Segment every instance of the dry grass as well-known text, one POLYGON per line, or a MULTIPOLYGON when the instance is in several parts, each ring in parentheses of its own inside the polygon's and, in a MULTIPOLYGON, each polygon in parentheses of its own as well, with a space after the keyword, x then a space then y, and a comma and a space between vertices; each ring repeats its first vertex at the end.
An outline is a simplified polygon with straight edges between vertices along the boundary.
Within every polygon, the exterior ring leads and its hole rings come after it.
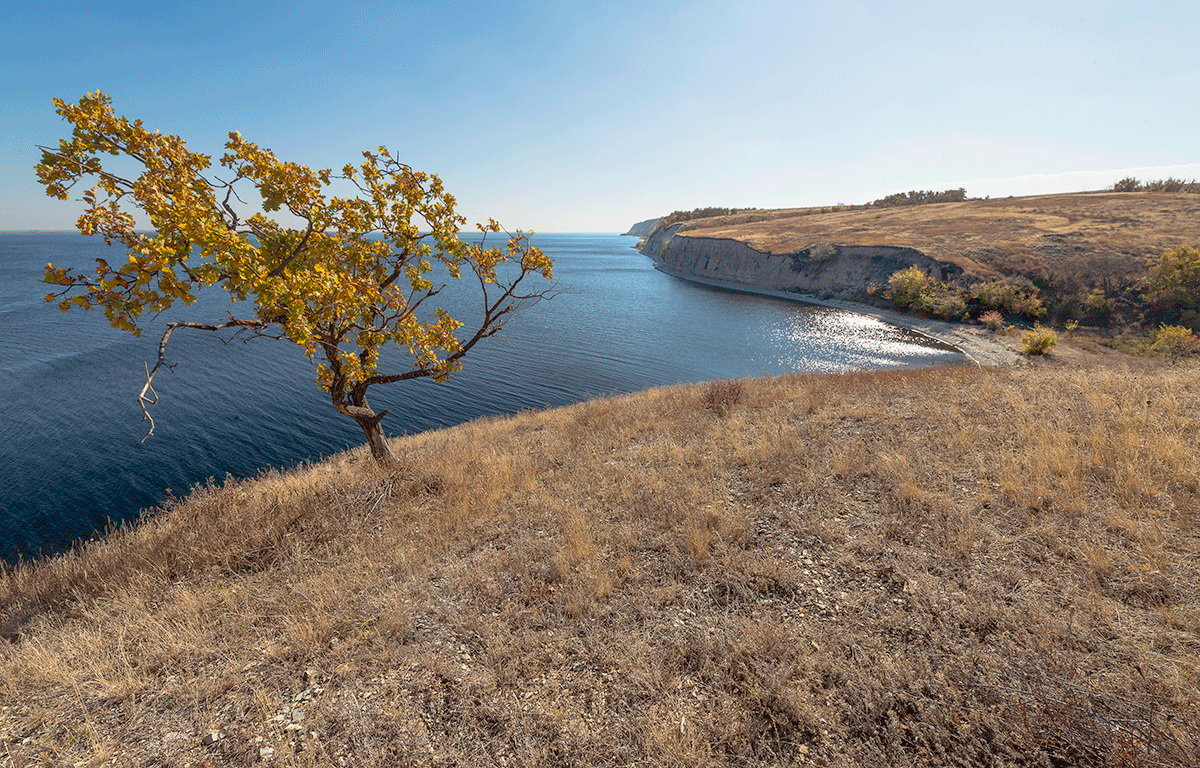
POLYGON ((731 411, 745 399, 745 387, 743 382, 739 380, 718 380, 709 383, 705 386, 701 399, 703 406, 720 417, 728 416, 731 411))
POLYGON ((1006 198, 888 208, 862 208, 847 210, 782 209, 686 222, 681 229, 689 237, 733 238, 770 253, 793 253, 818 243, 849 245, 886 245, 912 247, 961 267, 968 276, 984 279, 1016 275, 1027 277, 1043 287, 1067 289, 1126 282, 1143 267, 1146 258, 1181 245, 1200 243, 1200 195, 1148 193, 1085 193, 1006 198))
POLYGON ((0 604, 12 642, 0 642, 0 765, 692 766, 1192 766, 1200 759, 1195 723, 1200 715, 1200 469, 1195 456, 1200 387, 1195 366, 1073 368, 1045 364, 1017 370, 950 370, 773 379, 664 389, 407 437, 395 443, 413 466, 385 473, 355 452, 319 465, 198 491, 167 511, 76 552, 0 574, 0 604))

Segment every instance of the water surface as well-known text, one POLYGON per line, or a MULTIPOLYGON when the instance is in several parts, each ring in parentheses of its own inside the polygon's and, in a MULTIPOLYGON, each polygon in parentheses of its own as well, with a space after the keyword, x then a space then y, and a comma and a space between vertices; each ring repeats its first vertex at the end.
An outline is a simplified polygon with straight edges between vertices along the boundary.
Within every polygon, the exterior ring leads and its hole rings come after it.
MULTIPOLYGON (((52 551, 163 500, 169 488, 179 493, 209 477, 248 476, 268 467, 290 466, 360 444, 363 435, 353 423, 335 412, 315 385, 311 366, 294 344, 265 340, 243 343, 184 329, 173 335, 170 358, 178 367, 158 378, 157 436, 141 444, 144 428, 135 400, 143 375, 143 362, 153 359, 158 334, 152 324, 141 339, 110 329, 99 312, 60 312, 40 298, 51 289, 39 281, 46 262, 89 269, 95 257, 123 258, 100 242, 74 234, 0 234, 0 536, 0 559, 52 551)), ((455 424, 481 416, 563 404, 665 384, 798 371, 822 372, 944 364, 961 361, 959 354, 905 330, 843 311, 705 287, 664 275, 630 247, 635 238, 605 234, 538 235, 537 243, 555 259, 559 296, 517 317, 502 335, 484 341, 471 353, 464 371, 443 385, 423 380, 372 389, 372 405, 392 410, 383 425, 393 435, 455 424)), ((230 313, 228 300, 214 295, 187 309, 187 319, 217 319, 230 313)), ((467 312, 459 297, 447 296, 446 309, 467 312)))

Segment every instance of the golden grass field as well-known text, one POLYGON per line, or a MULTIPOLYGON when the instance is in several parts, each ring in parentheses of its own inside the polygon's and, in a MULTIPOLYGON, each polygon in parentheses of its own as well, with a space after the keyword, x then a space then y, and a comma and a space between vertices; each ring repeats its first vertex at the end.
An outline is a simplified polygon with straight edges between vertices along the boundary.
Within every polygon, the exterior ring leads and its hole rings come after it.
POLYGON ((989 279, 1020 274, 1040 282, 1071 286, 1126 279, 1142 267, 1146 258, 1185 244, 1200 243, 1200 195, 1181 193, 1110 193, 1096 192, 987 199, 899 207, 832 209, 786 209, 750 212, 684 222, 680 230, 690 237, 732 238, 769 253, 792 253, 821 242, 845 245, 884 245, 910 247, 963 268, 968 276, 989 279))
POLYGON ((1008 369, 952 369, 778 378, 674 387, 414 435, 394 442, 409 464, 387 472, 356 451, 313 466, 195 491, 162 513, 71 553, 0 573, 0 764, 8 766, 1194 766, 1200 764, 1200 469, 1196 456, 1200 402, 1198 368, 1132 360, 1080 366, 1046 362, 1008 369))

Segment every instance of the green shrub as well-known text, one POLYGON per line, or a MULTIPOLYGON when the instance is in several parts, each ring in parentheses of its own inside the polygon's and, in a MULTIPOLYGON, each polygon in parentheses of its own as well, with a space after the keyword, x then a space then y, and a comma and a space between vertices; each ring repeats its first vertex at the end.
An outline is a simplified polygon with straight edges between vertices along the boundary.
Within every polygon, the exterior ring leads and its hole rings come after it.
POLYGON ((1108 295, 1102 287, 1094 287, 1083 296, 1081 304, 1085 317, 1095 319, 1106 322, 1111 320, 1116 311, 1116 300, 1108 295))
POLYGON ((928 306, 932 304, 933 297, 938 283, 917 266, 912 266, 896 272, 889 277, 884 296, 890 301, 900 307, 925 311, 928 306))
POLYGON ((1143 281, 1146 297, 1165 317, 1196 328, 1196 319, 1200 309, 1200 248, 1179 247, 1158 256, 1148 265, 1143 281))
POLYGON ((1183 326, 1162 324, 1151 335, 1150 350, 1165 355, 1174 360, 1178 360, 1188 355, 1197 353, 1200 349, 1200 340, 1191 329, 1183 326))
POLYGON ((1058 342, 1058 335, 1053 329, 1037 326, 1021 336, 1022 352, 1028 355, 1048 355, 1058 342))
POLYGON ((964 320, 968 315, 968 304, 961 294, 951 289, 946 288, 934 296, 927 311, 936 317, 952 320, 964 320))
POLYGON ((1045 314, 1045 308, 1039 298, 1029 289, 1004 281, 991 281, 971 286, 967 292, 968 299, 979 309, 984 311, 995 310, 1002 313, 1023 315, 1031 319, 1037 319, 1045 314))
POLYGON ((869 205, 879 207, 903 206, 945 202, 961 202, 967 200, 967 195, 964 187, 942 191, 926 190, 911 190, 907 192, 895 193, 873 201, 869 205))
POLYGON ((913 266, 892 273, 882 294, 894 304, 911 312, 952 320, 966 320, 972 313, 995 311, 1004 314, 1022 315, 1035 320, 1044 315, 1046 310, 1039 298, 1032 293, 1034 289, 1003 281, 996 281, 977 284, 966 289, 934 279, 918 267, 913 266))
POLYGON ((1200 182, 1194 179, 1188 180, 1171 177, 1163 179, 1148 181, 1144 183, 1133 177, 1126 177, 1114 183, 1112 190, 1118 192, 1140 192, 1179 193, 1200 193, 1200 182))

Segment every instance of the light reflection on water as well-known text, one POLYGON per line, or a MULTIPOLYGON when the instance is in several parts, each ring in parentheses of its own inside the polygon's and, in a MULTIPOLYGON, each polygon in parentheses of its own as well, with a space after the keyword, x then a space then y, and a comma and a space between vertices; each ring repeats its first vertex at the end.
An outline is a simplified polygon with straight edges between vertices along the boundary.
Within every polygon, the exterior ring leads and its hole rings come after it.
POLYGON ((815 305, 801 305, 803 310, 777 321, 770 330, 770 338, 776 342, 777 354, 774 359, 776 365, 796 371, 818 373, 839 373, 866 368, 893 368, 920 365, 938 365, 961 360, 951 348, 911 331, 888 324, 872 317, 815 305), (840 350, 814 350, 811 342, 814 336, 830 339, 853 339, 853 343, 840 350))
MULTIPOLYGON (((102 244, 77 235, 0 235, 0 401, 7 406, 0 410, 0 559, 56 548, 164 499, 166 487, 179 492, 208 477, 247 476, 267 467, 294 465, 360 444, 363 437, 354 425, 334 411, 315 386, 310 365, 295 347, 283 342, 225 343, 207 334, 175 335, 170 358, 178 366, 161 380, 157 436, 146 443, 134 400, 144 361, 152 359, 157 335, 152 328, 140 339, 108 329, 97 312, 60 313, 39 300, 47 288, 38 281, 45 262, 89 268, 97 256, 114 257, 102 244)), ((444 384, 421 381, 372 391, 372 404, 392 411, 384 425, 391 435, 457 424, 476 417, 565 404, 593 397, 675 383, 793 372, 832 372, 961 362, 963 357, 913 333, 849 312, 701 286, 665 275, 630 247, 635 238, 610 235, 541 235, 536 242, 556 260, 556 278, 563 295, 520 316, 503 334, 474 349, 463 372, 444 384)), ((190 319, 218 319, 230 310, 229 302, 216 296, 188 309, 190 319)), ((445 307, 455 314, 471 311, 448 291, 445 307)))

